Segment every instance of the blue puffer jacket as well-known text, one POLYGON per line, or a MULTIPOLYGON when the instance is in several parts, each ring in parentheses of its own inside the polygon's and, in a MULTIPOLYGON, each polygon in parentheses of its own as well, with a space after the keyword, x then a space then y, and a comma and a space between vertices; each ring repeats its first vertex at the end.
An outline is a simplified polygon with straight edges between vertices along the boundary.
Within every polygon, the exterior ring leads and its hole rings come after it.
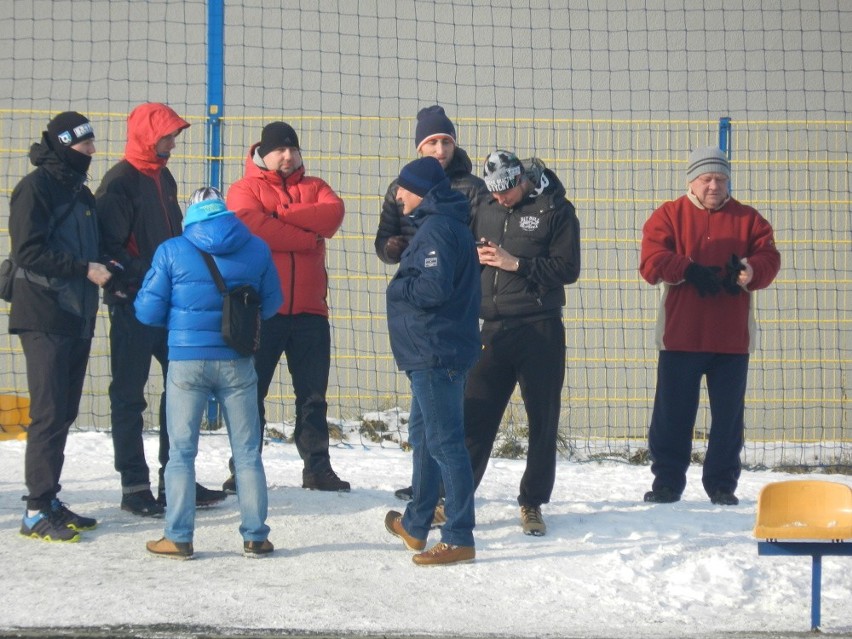
POLYGON ((408 371, 444 368, 465 371, 473 365, 479 356, 481 348, 478 323, 481 297, 479 278, 480 269, 472 233, 467 225, 470 207, 466 196, 449 188, 449 180, 445 180, 429 192, 410 217, 417 230, 408 247, 402 254, 398 270, 387 288, 387 315, 392 350, 399 369, 408 371))
POLYGON ((198 248, 212 254, 228 289, 245 284, 253 286, 259 293, 262 301, 261 314, 264 319, 272 317, 283 302, 280 282, 267 245, 249 232, 246 226, 230 213, 221 200, 206 200, 188 207, 183 235, 166 241, 156 249, 152 265, 134 302, 137 318, 144 324, 168 327, 169 360, 212 360, 237 359, 241 356, 225 344, 221 334, 223 299, 198 248))

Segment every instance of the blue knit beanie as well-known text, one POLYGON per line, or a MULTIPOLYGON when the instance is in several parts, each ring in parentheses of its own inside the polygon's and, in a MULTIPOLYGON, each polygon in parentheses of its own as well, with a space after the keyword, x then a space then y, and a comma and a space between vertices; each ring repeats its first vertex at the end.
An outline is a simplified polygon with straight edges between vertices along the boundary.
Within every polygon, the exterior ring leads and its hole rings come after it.
POLYGON ((420 197, 425 197, 429 191, 443 183, 449 186, 449 181, 439 161, 431 156, 426 156, 413 161, 404 166, 398 178, 398 185, 420 197))
POLYGON ((204 187, 195 191, 191 197, 189 203, 184 220, 184 229, 192 224, 224 215, 233 215, 233 212, 229 211, 220 192, 215 187, 204 187))
POLYGON ((419 151, 422 145, 427 141, 436 137, 450 137, 455 144, 456 138, 456 132, 453 124, 446 115, 442 106, 434 105, 420 110, 417 116, 417 122, 415 140, 416 149, 419 151))

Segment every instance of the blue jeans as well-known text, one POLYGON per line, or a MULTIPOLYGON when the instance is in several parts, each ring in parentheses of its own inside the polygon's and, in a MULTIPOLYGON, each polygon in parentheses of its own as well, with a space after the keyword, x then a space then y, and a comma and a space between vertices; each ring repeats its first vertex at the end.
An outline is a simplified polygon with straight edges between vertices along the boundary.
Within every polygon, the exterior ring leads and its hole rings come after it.
POLYGON ((430 369, 407 372, 412 387, 412 402, 409 424, 409 441, 413 450, 413 470, 412 477, 413 497, 406 509, 402 523, 407 532, 418 539, 427 539, 439 495, 441 481, 444 485, 446 522, 441 530, 441 541, 453 545, 474 546, 473 529, 475 525, 473 476, 470 458, 464 442, 463 402, 466 373, 447 369, 430 369))
POLYGON ((166 513, 165 538, 177 542, 191 542, 193 538, 195 514, 195 465, 202 417, 211 394, 215 396, 222 409, 234 460, 241 520, 240 532, 244 541, 262 541, 268 538, 269 528, 266 524, 268 501, 266 479, 260 453, 259 441, 260 433, 257 406, 257 379, 251 357, 232 360, 203 360, 171 361, 168 370, 166 400, 167 419, 170 443, 169 460, 165 472, 167 506, 166 513))

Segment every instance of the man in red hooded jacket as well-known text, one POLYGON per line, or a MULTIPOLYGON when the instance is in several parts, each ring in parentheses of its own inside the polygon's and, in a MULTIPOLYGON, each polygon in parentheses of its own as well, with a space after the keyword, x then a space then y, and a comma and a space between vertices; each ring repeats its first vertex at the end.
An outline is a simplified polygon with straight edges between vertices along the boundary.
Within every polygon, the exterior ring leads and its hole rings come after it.
MULTIPOLYGON (((145 103, 136 107, 128 117, 125 157, 107 171, 95 195, 101 235, 102 253, 109 258, 122 284, 103 294, 110 316, 110 358, 112 380, 109 389, 112 433, 116 469, 121 475, 122 493, 121 508, 136 515, 153 516, 163 515, 165 503, 164 469, 168 458, 169 443, 165 417, 165 396, 161 397, 159 416, 159 500, 153 497, 143 445, 143 413, 147 406, 144 395, 152 358, 157 358, 166 379, 168 363, 167 330, 140 324, 135 315, 133 302, 158 246, 168 239, 182 234, 182 212, 178 201, 176 181, 166 166, 178 135, 190 125, 166 104, 145 103)), ((226 495, 221 491, 211 491, 197 484, 197 504, 208 505, 223 500, 226 495)))
MULTIPOLYGON (((330 328, 328 318, 327 292, 328 280, 325 264, 325 241, 335 235, 344 219, 344 203, 325 181, 305 174, 298 137, 294 129, 286 122, 272 122, 264 127, 260 142, 250 146, 245 165, 245 176, 230 187, 227 194, 227 207, 236 213, 252 232, 268 244, 281 282, 285 301, 275 316, 262 322, 260 347, 254 359, 258 380, 258 397, 261 428, 265 425, 264 401, 281 356, 285 354, 294 389, 296 405, 295 444, 304 463, 303 488, 327 491, 348 491, 351 485, 337 476, 330 463, 326 395, 330 365, 330 328)), ((233 473, 222 488, 231 493, 235 487, 233 473)))

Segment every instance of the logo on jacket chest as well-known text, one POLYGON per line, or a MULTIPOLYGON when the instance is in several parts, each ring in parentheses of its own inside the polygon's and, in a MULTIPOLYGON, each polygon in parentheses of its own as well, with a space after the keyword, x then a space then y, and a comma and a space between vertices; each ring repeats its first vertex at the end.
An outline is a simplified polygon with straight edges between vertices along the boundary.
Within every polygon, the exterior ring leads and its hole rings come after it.
POLYGON ((522 216, 519 220, 519 225, 521 229, 525 231, 530 232, 537 230, 540 224, 540 218, 536 216, 522 216))

